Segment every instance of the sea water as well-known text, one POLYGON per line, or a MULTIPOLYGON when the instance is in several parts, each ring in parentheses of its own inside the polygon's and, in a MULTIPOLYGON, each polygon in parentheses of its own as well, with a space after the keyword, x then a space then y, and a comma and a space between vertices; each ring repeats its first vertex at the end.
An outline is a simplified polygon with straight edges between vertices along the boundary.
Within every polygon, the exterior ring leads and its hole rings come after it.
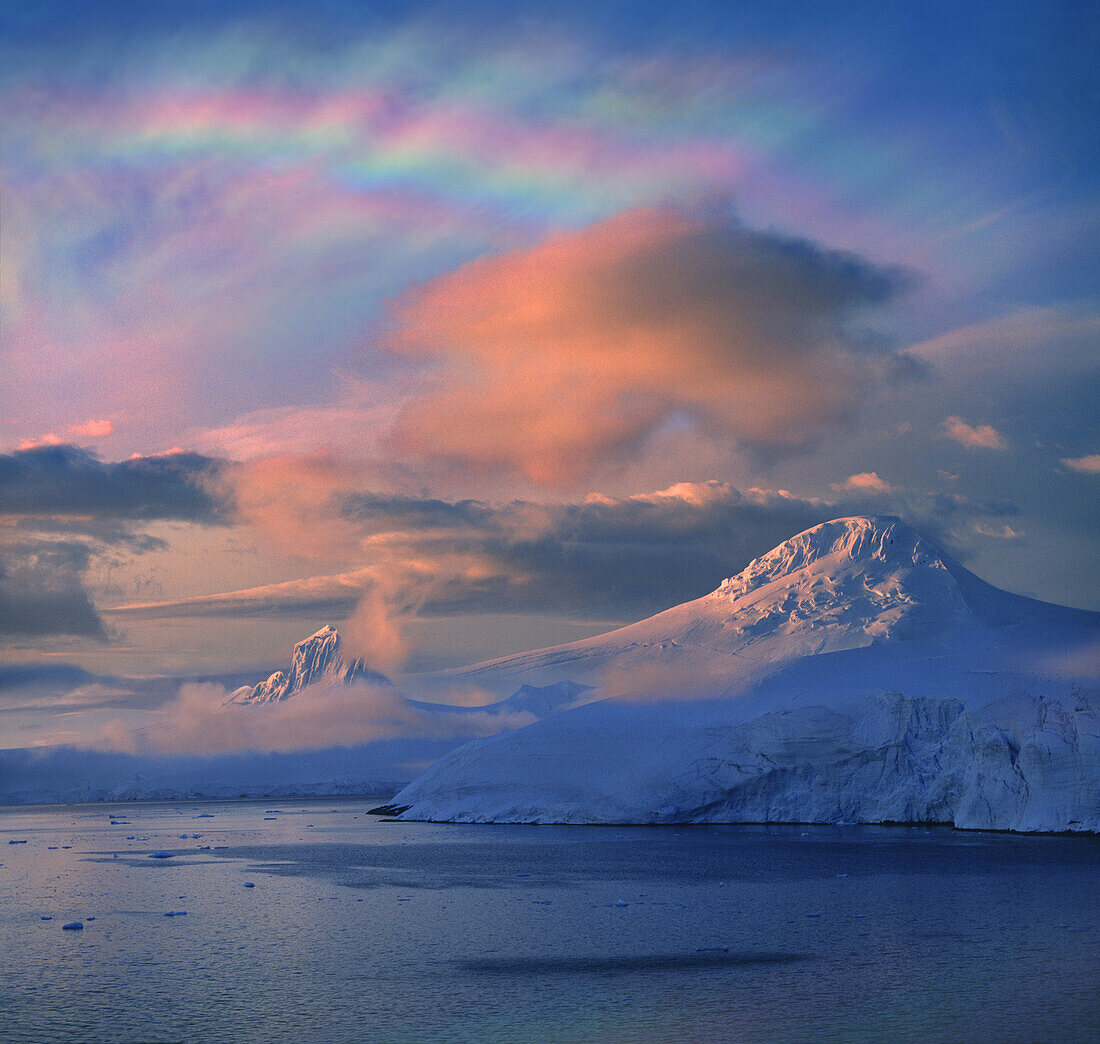
POLYGON ((0 1040, 14 1042, 487 1042, 621 1042, 1096 1041, 1100 1035, 1100 838, 963 833, 946 828, 761 826, 635 828, 474 826, 390 822, 367 813, 375 801, 269 799, 259 802, 88 805, 6 809, 0 812, 0 1040))

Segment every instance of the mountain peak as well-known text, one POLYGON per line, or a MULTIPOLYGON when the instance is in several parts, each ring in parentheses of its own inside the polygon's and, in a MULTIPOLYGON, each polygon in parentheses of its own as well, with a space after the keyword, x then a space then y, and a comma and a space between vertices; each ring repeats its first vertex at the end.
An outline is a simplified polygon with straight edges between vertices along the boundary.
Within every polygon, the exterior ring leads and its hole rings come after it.
POLYGON ((977 579, 894 516, 856 516, 832 520, 798 534, 749 564, 743 571, 725 581, 709 598, 732 606, 741 625, 760 631, 766 621, 783 624, 785 634, 811 629, 819 633, 823 628, 867 636, 872 641, 936 632, 972 613, 963 594, 977 579))
POLYGON ((826 560, 830 571, 850 569, 854 566, 873 566, 874 563, 947 568, 947 562, 942 553, 911 528, 894 516, 852 516, 829 521, 799 533, 753 561, 737 575, 726 580, 718 590, 742 594, 787 575, 795 574, 826 560))
POLYGON ((228 702, 234 704, 248 704, 278 702, 294 695, 309 686, 321 681, 338 682, 346 684, 358 681, 389 685, 389 680, 370 668, 361 657, 347 662, 342 655, 342 637, 334 625, 327 624, 309 637, 295 644, 289 671, 276 671, 265 681, 251 687, 245 686, 234 692, 228 702))

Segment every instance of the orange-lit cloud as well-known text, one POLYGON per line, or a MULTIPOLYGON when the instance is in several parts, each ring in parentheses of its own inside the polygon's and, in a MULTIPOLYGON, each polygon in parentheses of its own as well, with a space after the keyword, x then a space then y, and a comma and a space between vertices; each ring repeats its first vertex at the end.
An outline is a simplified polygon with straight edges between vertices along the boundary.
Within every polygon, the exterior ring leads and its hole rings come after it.
POLYGON ((1089 474, 1100 474, 1100 454, 1092 454, 1074 458, 1064 458, 1060 461, 1065 467, 1077 472, 1089 474))
POLYGON ((946 435, 969 449, 981 448, 999 450, 1007 450, 1007 443, 1001 433, 989 424, 980 424, 976 426, 972 426, 958 416, 950 416, 942 423, 946 435))
POLYGON ((406 407, 395 426, 395 446, 416 455, 484 470, 506 469, 541 483, 570 485, 607 462, 625 458, 667 427, 686 424, 717 437, 775 451, 801 446, 845 418, 870 388, 891 376, 896 360, 852 334, 850 323, 862 309, 890 300, 902 284, 898 274, 810 243, 744 229, 716 211, 663 208, 634 209, 590 227, 553 236, 532 249, 472 262, 400 299, 392 309, 388 347, 395 352, 437 362, 437 384, 406 407))
POLYGON ((109 419, 91 419, 83 423, 70 425, 67 430, 71 436, 95 438, 102 438, 114 434, 114 425, 109 419))
POLYGON ((832 490, 839 492, 846 492, 853 491, 875 493, 887 493, 894 492, 894 487, 880 477, 875 471, 854 474, 850 476, 842 483, 832 484, 832 490))

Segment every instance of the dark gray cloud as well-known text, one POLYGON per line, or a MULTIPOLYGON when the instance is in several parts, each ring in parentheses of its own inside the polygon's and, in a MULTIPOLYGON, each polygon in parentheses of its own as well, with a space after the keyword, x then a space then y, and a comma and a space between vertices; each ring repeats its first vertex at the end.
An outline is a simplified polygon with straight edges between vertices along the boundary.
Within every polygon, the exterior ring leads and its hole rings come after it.
POLYGON ((476 501, 361 493, 345 499, 341 519, 368 539, 373 562, 348 573, 121 610, 126 615, 149 617, 190 616, 345 615, 374 587, 384 591, 387 606, 400 616, 437 616, 461 613, 565 613, 571 616, 637 618, 707 593, 754 558, 802 530, 832 518, 854 514, 898 514, 956 557, 966 557, 953 532, 971 526, 975 519, 1003 519, 1016 513, 1008 503, 973 503, 960 496, 909 498, 872 492, 828 501, 797 498, 781 492, 741 491, 719 482, 679 485, 658 493, 622 498, 591 497, 571 504, 516 501, 498 506, 476 501))
POLYGON ((0 637, 16 638, 66 635, 106 640, 108 634, 83 581, 94 556, 114 547, 136 554, 166 547, 165 541, 142 530, 150 522, 167 519, 212 524, 229 523, 233 504, 218 482, 223 463, 197 454, 178 453, 105 463, 88 451, 72 445, 46 445, 0 455, 0 516, 5 526, 0 538, 0 637))
POLYGON ((219 460, 192 453, 175 453, 116 462, 103 462, 86 450, 70 445, 47 445, 0 455, 0 514, 23 516, 90 516, 96 519, 143 521, 170 519, 209 523, 228 522, 232 509, 226 498, 213 490, 223 464, 219 460))
POLYGON ((0 636, 75 635, 105 640, 105 629, 83 585, 83 576, 89 564, 90 552, 84 544, 68 541, 10 543, 0 548, 0 636))

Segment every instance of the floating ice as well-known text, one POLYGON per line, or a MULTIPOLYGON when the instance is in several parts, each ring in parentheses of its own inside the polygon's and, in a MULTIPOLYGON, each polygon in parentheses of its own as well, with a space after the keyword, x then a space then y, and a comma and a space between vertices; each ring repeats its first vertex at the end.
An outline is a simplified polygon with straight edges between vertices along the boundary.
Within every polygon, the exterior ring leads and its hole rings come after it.
POLYGON ((626 907, 629 905, 628 902, 621 898, 616 901, 613 905, 617 907, 626 907))
POLYGON ((53 919, 52 916, 47 915, 43 915, 39 918, 44 921, 48 921, 53 919))
POLYGON ((169 911, 164 914, 165 917, 172 917, 185 916, 187 915, 187 911, 169 911))
POLYGON ((9 840, 8 843, 9 845, 20 844, 25 844, 28 842, 25 840, 9 840))
POLYGON ((76 921, 67 923, 62 926, 63 930, 83 930, 83 922, 79 921, 76 921))
POLYGON ((165 859, 173 857, 174 853, 167 851, 158 850, 150 854, 148 858, 157 859, 165 859))
POLYGON ((255 884, 252 882, 244 882, 243 887, 248 888, 254 888, 255 884))

